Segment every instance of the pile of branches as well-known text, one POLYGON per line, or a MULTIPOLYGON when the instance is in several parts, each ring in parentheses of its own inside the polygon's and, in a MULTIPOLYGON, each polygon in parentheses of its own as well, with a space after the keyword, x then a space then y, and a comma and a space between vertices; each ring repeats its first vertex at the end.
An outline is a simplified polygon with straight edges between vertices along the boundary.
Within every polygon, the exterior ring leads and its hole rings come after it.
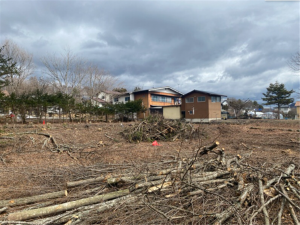
POLYGON ((181 138, 190 139, 196 137, 199 133, 197 129, 193 127, 192 123, 187 123, 177 120, 164 120, 163 117, 155 116, 151 116, 144 120, 140 123, 126 129, 121 133, 127 141, 132 142, 151 141, 158 140, 169 141, 173 141, 177 139, 183 139, 181 138))
POLYGON ((65 186, 67 190, 19 199, 0 200, 0 213, 5 213, 0 224, 25 224, 30 225, 45 224, 66 224, 70 225, 81 224, 198 224, 210 224, 217 225, 226 223, 231 224, 299 224, 300 214, 300 181, 299 166, 292 163, 270 167, 254 167, 247 162, 251 158, 251 154, 244 156, 239 155, 226 157, 224 149, 219 148, 219 143, 215 141, 212 145, 199 147, 188 157, 181 157, 181 152, 162 162, 138 166, 133 165, 125 167, 124 173, 114 174, 112 170, 105 176, 67 182, 65 186), (55 204, 51 199, 55 199, 60 204, 55 204), (85 190, 77 188, 83 186, 85 190), (68 197, 70 192, 72 197, 68 197))

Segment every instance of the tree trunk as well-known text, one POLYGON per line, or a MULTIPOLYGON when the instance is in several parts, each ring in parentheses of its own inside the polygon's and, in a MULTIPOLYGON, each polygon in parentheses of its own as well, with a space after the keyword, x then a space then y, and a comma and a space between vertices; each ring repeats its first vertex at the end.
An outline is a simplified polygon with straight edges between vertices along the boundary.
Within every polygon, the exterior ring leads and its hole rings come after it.
POLYGON ((58 213, 77 208, 79 207, 93 204, 112 199, 120 197, 126 195, 130 193, 128 189, 124 189, 126 190, 122 190, 105 194, 97 196, 81 199, 76 201, 68 202, 61 204, 56 205, 42 208, 23 211, 12 213, 8 215, 7 219, 10 221, 21 221, 39 217, 46 216, 53 214, 58 213))
POLYGON ((81 185, 89 184, 98 182, 103 181, 106 179, 103 177, 95 177, 97 178, 93 178, 84 180, 75 181, 71 182, 67 182, 67 186, 68 188, 75 187, 81 185))
POLYGON ((34 196, 22 198, 8 200, 4 200, 0 201, 0 207, 11 206, 26 205, 24 204, 32 203, 49 199, 61 197, 68 195, 66 191, 60 191, 58 192, 48 193, 46 194, 34 196))

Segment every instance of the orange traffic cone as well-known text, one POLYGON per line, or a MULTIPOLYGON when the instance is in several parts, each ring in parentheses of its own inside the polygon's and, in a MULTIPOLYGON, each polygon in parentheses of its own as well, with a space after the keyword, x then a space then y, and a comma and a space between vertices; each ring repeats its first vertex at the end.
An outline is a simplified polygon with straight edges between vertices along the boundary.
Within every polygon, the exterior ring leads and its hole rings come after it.
POLYGON ((156 140, 152 143, 152 146, 160 146, 156 140))

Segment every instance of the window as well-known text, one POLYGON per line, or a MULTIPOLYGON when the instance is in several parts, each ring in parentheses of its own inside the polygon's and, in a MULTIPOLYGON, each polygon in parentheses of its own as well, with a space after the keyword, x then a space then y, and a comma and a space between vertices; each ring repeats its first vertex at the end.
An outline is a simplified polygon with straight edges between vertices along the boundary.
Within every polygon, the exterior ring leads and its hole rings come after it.
POLYGON ((130 101, 130 97, 125 97, 125 102, 126 102, 130 101))
POLYGON ((172 103, 172 99, 171 97, 161 96, 155 95, 151 95, 151 97, 152 101, 159 102, 161 102, 172 103))
POLYGON ((188 97, 190 98, 186 98, 186 103, 193 103, 194 102, 194 98, 192 97, 188 97))
POLYGON ((190 115, 194 115, 194 110, 190 110, 192 111, 188 111, 190 115))
POLYGON ((118 102, 118 98, 114 98, 114 102, 118 102))
POLYGON ((221 97, 219 96, 211 96, 211 101, 214 102, 221 102, 221 97))
POLYGON ((201 96, 197 98, 197 101, 200 102, 205 102, 205 96, 201 96))
POLYGON ((181 105, 181 98, 174 98, 174 101, 175 105, 181 105))

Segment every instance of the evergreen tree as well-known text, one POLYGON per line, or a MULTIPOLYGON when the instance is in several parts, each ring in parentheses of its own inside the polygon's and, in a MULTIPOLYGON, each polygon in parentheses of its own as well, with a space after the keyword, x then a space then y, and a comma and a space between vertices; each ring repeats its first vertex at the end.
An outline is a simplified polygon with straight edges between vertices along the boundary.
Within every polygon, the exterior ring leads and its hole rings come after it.
POLYGON ((118 87, 120 88, 114 88, 113 91, 122 93, 126 93, 127 91, 127 89, 122 87, 118 87))
POLYGON ((18 71, 16 66, 16 62, 14 62, 12 58, 8 58, 6 57, 1 53, 4 48, 4 46, 0 48, 0 88, 7 85, 8 83, 6 79, 5 79, 7 75, 12 74, 18 74, 18 71))
POLYGON ((278 120, 279 118, 280 110, 283 105, 287 105, 293 102, 295 100, 292 98, 290 98, 291 94, 295 91, 291 90, 289 91, 285 88, 284 84, 280 84, 277 82, 276 81, 273 85, 272 82, 267 89, 267 92, 262 94, 266 97, 261 99, 264 101, 266 101, 265 105, 276 105, 278 109, 278 120))

